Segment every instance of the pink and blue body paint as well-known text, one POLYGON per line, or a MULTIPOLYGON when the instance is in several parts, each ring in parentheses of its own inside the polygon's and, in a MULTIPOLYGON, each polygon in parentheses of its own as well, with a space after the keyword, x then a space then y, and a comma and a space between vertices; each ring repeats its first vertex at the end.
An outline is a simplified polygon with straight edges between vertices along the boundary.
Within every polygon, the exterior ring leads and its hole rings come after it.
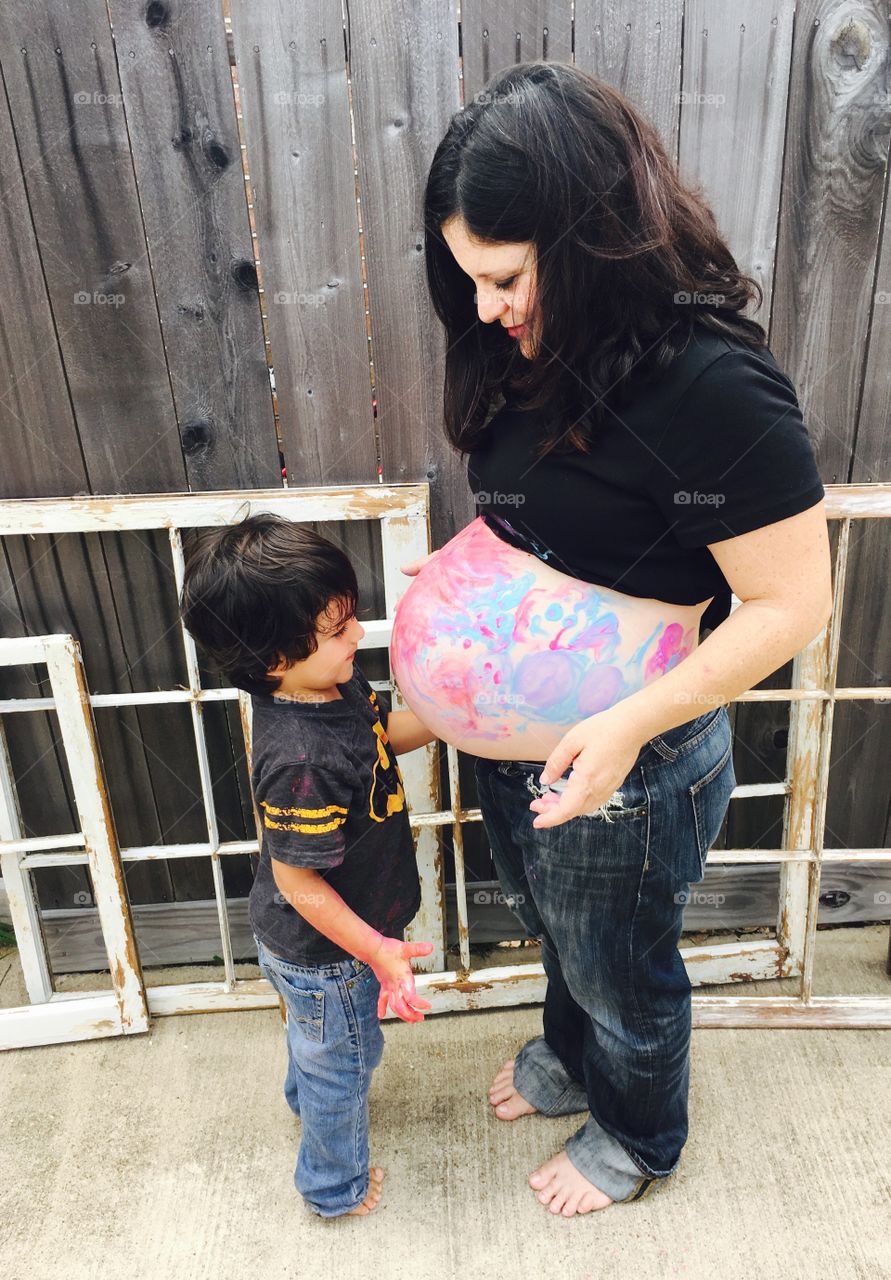
POLYGON ((697 634, 675 621, 657 625, 630 656, 623 644, 615 594, 543 566, 535 557, 502 541, 479 517, 457 534, 418 574, 396 608, 390 653, 393 672, 406 702, 439 737, 477 755, 504 758, 545 759, 562 734, 575 723, 608 708, 679 664, 695 647, 697 634), (508 743, 517 742, 533 754, 509 754, 508 743))

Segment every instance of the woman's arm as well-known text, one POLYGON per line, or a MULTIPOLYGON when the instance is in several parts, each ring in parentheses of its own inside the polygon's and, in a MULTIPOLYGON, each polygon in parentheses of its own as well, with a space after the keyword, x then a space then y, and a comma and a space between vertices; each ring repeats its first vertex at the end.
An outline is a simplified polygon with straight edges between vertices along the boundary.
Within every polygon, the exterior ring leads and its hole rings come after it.
POLYGON ((807 511, 753 531, 708 546, 741 605, 686 658, 665 675, 601 713, 573 726, 550 755, 541 776, 543 786, 555 780, 573 763, 573 773, 559 799, 555 792, 531 802, 530 808, 537 812, 534 827, 554 826, 581 814, 593 812, 607 801, 629 772, 643 744, 654 736, 703 714, 709 707, 730 702, 781 667, 811 641, 826 624, 832 609, 831 564, 824 504, 822 500, 807 511))
POLYGON ((811 509, 773 524, 708 546, 710 551, 741 605, 680 664, 658 680, 619 703, 626 715, 634 717, 641 742, 704 713, 712 705, 729 702, 776 671, 808 644, 824 628, 832 609, 831 561, 824 504, 822 500, 811 509))
POLYGON ((390 711, 386 723, 386 732, 394 751, 398 755, 413 750, 436 740, 436 735, 425 726, 412 711, 408 710, 390 711))

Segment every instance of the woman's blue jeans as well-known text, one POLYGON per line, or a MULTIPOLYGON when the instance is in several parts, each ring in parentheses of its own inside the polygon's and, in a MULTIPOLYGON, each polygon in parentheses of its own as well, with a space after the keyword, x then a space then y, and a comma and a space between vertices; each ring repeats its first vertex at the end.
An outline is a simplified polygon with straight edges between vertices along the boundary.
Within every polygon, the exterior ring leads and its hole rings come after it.
POLYGON ((286 1002, 288 1067, 284 1090, 289 1107, 301 1119, 301 1142, 294 1174, 295 1185, 312 1211, 323 1217, 338 1216, 361 1204, 369 1189, 368 1129, 368 1092, 373 1071, 382 1058, 384 1039, 377 1013, 380 985, 370 966, 353 959, 309 968, 293 964, 269 951, 255 936, 260 970, 286 1002))
POLYGON ((725 705, 647 741, 622 786, 601 811, 549 828, 534 829, 530 800, 540 792, 541 763, 476 760, 475 768, 482 814, 502 888, 529 936, 540 939, 547 982, 542 1035, 528 1042, 515 1057, 514 1082, 519 1093, 546 1116, 589 1111, 588 1119, 565 1145, 570 1160, 589 1181, 615 1201, 636 1200, 676 1169, 686 1137, 691 1027, 691 985, 677 947, 690 883, 704 879, 706 854, 720 831, 736 781, 732 761, 732 733, 725 705))

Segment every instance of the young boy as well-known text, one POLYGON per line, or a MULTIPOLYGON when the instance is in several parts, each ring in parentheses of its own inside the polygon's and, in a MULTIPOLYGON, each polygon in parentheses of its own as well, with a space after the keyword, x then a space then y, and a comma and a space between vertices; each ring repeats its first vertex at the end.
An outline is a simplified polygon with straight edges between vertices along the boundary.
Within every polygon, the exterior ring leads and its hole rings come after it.
POLYGON ((353 658, 364 631, 355 616, 358 592, 353 566, 339 548, 310 530, 273 514, 260 514, 225 528, 202 531, 188 553, 181 604, 183 621, 216 670, 252 696, 253 749, 252 788, 263 831, 260 862, 248 904, 261 970, 286 1002, 288 1065, 284 1096, 301 1121, 302 1139, 293 1180, 311 1210, 323 1217, 369 1213, 380 1200, 383 1170, 368 1167, 368 1088, 384 1046, 379 1020, 389 1007, 405 1022, 421 1021, 430 1004, 416 995, 410 959, 431 953, 433 943, 405 943, 401 934, 420 906, 420 888, 402 778, 394 755, 435 740, 411 711, 390 712, 387 697, 375 695, 353 658))

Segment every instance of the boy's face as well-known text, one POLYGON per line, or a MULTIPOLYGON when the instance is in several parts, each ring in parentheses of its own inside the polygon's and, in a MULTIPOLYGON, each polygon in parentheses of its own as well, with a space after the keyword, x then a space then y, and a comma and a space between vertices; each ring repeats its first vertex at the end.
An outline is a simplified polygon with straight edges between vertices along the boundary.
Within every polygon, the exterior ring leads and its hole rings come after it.
POLYGON ((281 677, 277 694, 325 693, 331 691, 335 685, 347 682, 353 674, 353 655, 366 632, 353 614, 345 622, 338 624, 340 609, 334 601, 316 618, 316 637, 318 646, 315 652, 305 659, 287 667, 282 664, 269 669, 269 675, 281 677))

